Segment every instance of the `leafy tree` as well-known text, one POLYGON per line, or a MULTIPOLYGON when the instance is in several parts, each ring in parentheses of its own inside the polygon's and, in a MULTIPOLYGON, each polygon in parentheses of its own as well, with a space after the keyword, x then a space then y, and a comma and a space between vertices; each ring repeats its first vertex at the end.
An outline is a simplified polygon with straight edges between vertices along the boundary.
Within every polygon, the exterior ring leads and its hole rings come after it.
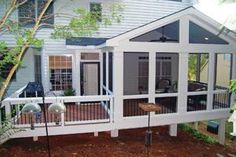
MULTIPOLYGON (((0 93, 0 99, 1 101, 7 88, 10 82, 12 77, 17 69, 21 64, 22 58, 26 51, 30 46, 37 47, 41 47, 43 44, 43 40, 35 37, 35 36, 39 29, 46 26, 53 29, 52 37, 57 39, 73 37, 90 36, 99 29, 100 26, 103 25, 107 26, 112 24, 114 22, 119 22, 123 18, 120 14, 123 8, 123 6, 119 4, 116 4, 109 6, 109 13, 105 15, 101 15, 97 11, 90 12, 83 8, 78 8, 74 10, 75 14, 71 15, 58 13, 53 13, 52 15, 48 15, 47 12, 51 4, 57 0, 47 0, 46 2, 40 10, 41 12, 38 13, 38 17, 33 19, 32 27, 28 28, 21 26, 18 22, 13 20, 10 18, 14 11, 26 5, 26 7, 30 7, 28 4, 33 1, 27 0, 11 0, 5 13, 0 19, 0 36, 1 38, 1 33, 6 32, 11 33, 14 37, 16 42, 14 47, 10 47, 6 42, 0 40, 0 74, 8 67, 11 69, 8 74, 6 78, 0 78, 1 82, 0 93), (44 22, 51 16, 66 16, 71 19, 68 25, 52 25, 44 22), (97 21, 99 17, 101 20, 97 21)), ((32 16, 30 15, 26 18, 31 18, 32 16)))

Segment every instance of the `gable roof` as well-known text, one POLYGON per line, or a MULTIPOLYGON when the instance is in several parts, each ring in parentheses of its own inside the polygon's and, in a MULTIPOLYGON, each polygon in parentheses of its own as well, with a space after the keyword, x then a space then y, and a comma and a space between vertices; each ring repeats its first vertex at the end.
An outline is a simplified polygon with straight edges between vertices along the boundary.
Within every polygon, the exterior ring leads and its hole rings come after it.
MULTIPOLYGON (((161 26, 164 24, 166 24, 174 20, 178 20, 180 18, 184 16, 189 15, 195 18, 200 21, 209 25, 213 28, 214 27, 219 32, 222 25, 210 17, 206 15, 200 11, 195 8, 191 6, 176 12, 163 17, 156 20, 140 26, 136 28, 130 30, 106 40, 106 44, 103 45, 108 46, 118 46, 119 41, 126 39, 130 39, 131 38, 142 34, 146 32, 154 29, 157 28, 158 25, 161 26)), ((225 31, 221 33, 222 36, 222 34, 226 35, 226 33, 228 38, 229 36, 232 40, 236 41, 236 33, 229 29, 225 27, 225 31)))

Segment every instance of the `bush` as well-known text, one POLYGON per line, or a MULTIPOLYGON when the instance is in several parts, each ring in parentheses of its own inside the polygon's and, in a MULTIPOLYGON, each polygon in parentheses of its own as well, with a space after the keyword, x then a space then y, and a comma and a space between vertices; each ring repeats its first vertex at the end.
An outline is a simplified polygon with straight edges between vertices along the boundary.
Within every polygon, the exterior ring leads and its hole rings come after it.
POLYGON ((75 94, 75 90, 71 88, 69 89, 64 90, 64 96, 74 96, 75 94))
POLYGON ((207 135, 203 134, 196 130, 185 124, 181 124, 180 123, 179 128, 188 133, 192 135, 197 139, 205 142, 210 144, 214 144, 218 142, 213 138, 207 135))

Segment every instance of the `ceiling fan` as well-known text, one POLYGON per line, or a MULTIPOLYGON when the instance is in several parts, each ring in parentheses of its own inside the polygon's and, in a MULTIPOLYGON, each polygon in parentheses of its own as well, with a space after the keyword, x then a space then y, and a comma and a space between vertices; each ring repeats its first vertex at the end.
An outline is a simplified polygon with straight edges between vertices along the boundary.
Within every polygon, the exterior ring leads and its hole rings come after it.
POLYGON ((161 29, 162 36, 158 39, 154 39, 149 42, 164 42, 169 41, 178 42, 178 40, 176 39, 167 38, 165 35, 165 26, 162 26, 161 29))

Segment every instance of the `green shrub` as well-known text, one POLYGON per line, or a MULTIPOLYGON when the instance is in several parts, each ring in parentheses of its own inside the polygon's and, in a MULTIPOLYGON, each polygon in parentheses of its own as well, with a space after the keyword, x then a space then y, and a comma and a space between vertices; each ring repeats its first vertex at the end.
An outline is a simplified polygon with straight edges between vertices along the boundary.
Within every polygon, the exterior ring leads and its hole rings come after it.
POLYGON ((75 94, 75 90, 71 88, 64 90, 64 96, 74 96, 75 94))
POLYGON ((196 130, 185 124, 181 124, 180 123, 179 128, 188 133, 192 135, 197 139, 205 142, 210 144, 214 144, 218 142, 213 138, 207 135, 203 134, 196 130))

